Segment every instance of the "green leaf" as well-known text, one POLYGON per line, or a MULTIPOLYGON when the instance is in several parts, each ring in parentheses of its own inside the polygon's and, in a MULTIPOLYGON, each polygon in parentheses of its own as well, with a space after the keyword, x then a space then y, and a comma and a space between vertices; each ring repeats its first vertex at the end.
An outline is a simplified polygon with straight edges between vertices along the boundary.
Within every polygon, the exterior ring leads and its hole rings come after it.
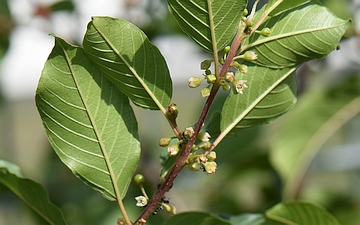
MULTIPOLYGON (((276 16, 284 12, 289 11, 298 7, 306 4, 312 1, 310 0, 283 0, 283 2, 272 11, 269 15, 270 16, 276 16)), ((264 9, 268 9, 269 8, 279 0, 269 0, 264 9)))
POLYGON ((328 212, 320 206, 311 203, 303 202, 290 202, 288 203, 281 203, 276 205, 270 209, 266 211, 266 216, 268 219, 263 225, 283 224, 284 225, 294 225, 298 224, 315 225, 323 224, 330 225, 339 225, 339 222, 328 212))
POLYGON ((325 89, 318 86, 312 90, 303 95, 298 104, 281 122, 277 127, 278 129, 273 138, 270 154, 270 158, 273 166, 280 174, 285 184, 284 199, 293 199, 298 191, 309 165, 313 158, 327 140, 345 123, 360 112, 360 79, 354 78, 347 81, 329 89, 325 89))
MULTIPOLYGON (((317 58, 323 58, 336 48, 339 41, 350 24, 349 20, 343 20, 335 16, 324 7, 315 3, 309 3, 309 4, 292 7, 287 10, 283 8, 277 9, 282 13, 277 13, 276 16, 269 17, 259 29, 266 27, 270 28, 272 33, 269 37, 265 37, 258 34, 254 34, 244 41, 242 50, 246 51, 251 50, 257 52, 258 58, 254 63, 258 65, 268 67, 276 67, 280 68, 287 67, 295 67, 306 61, 317 58)), ((256 22, 262 14, 266 7, 263 7, 263 9, 257 12, 254 21, 256 22)), ((279 6, 283 4, 290 4, 286 1, 279 6)), ((296 6, 300 2, 295 2, 296 6)))
POLYGON ((224 1, 210 0, 195 0, 191 1, 175 0, 168 0, 169 10, 185 33, 193 39, 197 43, 206 50, 210 52, 217 52, 224 48, 233 38, 237 31, 244 10, 247 4, 247 0, 228 0, 224 1))
POLYGON ((270 122, 287 111, 292 108, 296 101, 296 97, 295 93, 296 86, 294 73, 295 69, 288 68, 280 69, 273 69, 256 66, 249 66, 248 73, 240 79, 246 79, 248 88, 244 89, 243 94, 231 92, 224 104, 222 111, 222 116, 220 126, 221 131, 225 134, 229 133, 230 131, 235 132, 234 128, 240 129, 270 122))
POLYGON ((66 223, 63 217, 62 213, 59 208, 54 205, 49 199, 48 194, 42 185, 29 179, 22 178, 20 170, 16 165, 6 161, 0 159, 0 183, 4 185, 9 189, 21 199, 45 220, 50 224, 55 225, 65 225, 66 223))
POLYGON ((55 46, 45 64, 36 93, 36 104, 44 125, 50 143, 60 158, 71 170, 76 176, 96 190, 100 192, 107 198, 111 200, 123 198, 127 190, 139 159, 140 147, 137 129, 137 122, 127 97, 103 75, 87 57, 81 48, 70 45, 60 38, 55 37, 55 46))
POLYGON ((201 212, 184 212, 186 213, 181 213, 171 217, 165 221, 162 225, 182 225, 186 224, 187 225, 232 225, 229 222, 215 215, 209 213, 201 212))
POLYGON ((263 214, 245 213, 244 214, 236 215, 237 216, 232 216, 229 218, 229 222, 233 225, 261 225, 265 220, 265 218, 263 214))
POLYGON ((124 20, 107 17, 94 17, 88 25, 87 31, 83 40, 84 50, 88 56, 107 77, 107 78, 118 86, 122 92, 126 94, 137 106, 148 109, 159 109, 164 112, 166 107, 170 104, 172 93, 172 83, 167 65, 159 50, 153 45, 150 42, 144 33, 134 25, 124 20))

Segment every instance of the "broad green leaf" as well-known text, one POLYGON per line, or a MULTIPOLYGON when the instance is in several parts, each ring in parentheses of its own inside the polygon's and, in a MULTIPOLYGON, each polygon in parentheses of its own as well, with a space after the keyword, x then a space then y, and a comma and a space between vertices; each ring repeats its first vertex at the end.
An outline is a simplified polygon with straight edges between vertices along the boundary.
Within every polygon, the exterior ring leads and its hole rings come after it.
POLYGON ((298 191, 308 167, 312 159, 322 146, 331 136, 335 132, 350 119, 360 112, 360 80, 358 79, 351 79, 337 86, 326 89, 317 86, 312 90, 303 95, 298 104, 281 122, 277 127, 278 129, 273 138, 270 156, 272 164, 281 176, 285 184, 284 199, 293 199, 298 191))
POLYGON ((206 50, 210 52, 217 52, 224 48, 233 38, 237 31, 244 10, 247 4, 247 0, 224 0, 220 1, 216 0, 168 0, 169 10, 185 33, 193 39, 197 43, 206 50))
MULTIPOLYGON (((275 16, 269 17, 259 29, 266 27, 270 28, 272 33, 268 38, 257 34, 252 35, 243 42, 243 50, 251 50, 257 52, 258 58, 254 63, 261 66, 270 67, 295 67, 306 61, 317 58, 323 58, 336 48, 339 41, 350 24, 349 20, 343 20, 335 16, 324 7, 315 3, 301 5, 294 8, 292 7, 287 10, 279 8, 281 12, 275 16)), ((255 14, 254 23, 260 17, 264 10, 264 8, 255 14)), ((288 2, 284 1, 279 7, 288 2)))
MULTIPOLYGON (((275 16, 295 8, 306 4, 312 1, 310 0, 283 0, 283 2, 272 11, 269 15, 270 16, 275 16)), ((266 9, 270 7, 279 0, 269 0, 269 1, 264 9, 266 9)))
POLYGON ((231 225, 231 223, 215 215, 209 213, 201 212, 184 212, 186 213, 181 213, 171 217, 165 221, 162 225, 231 225))
POLYGON ((107 198, 111 200, 119 199, 124 197, 138 162, 140 151, 140 147, 137 129, 137 123, 127 97, 101 73, 87 57, 81 48, 70 45, 60 38, 55 37, 55 46, 45 64, 36 93, 36 104, 44 125, 50 143, 60 158, 71 170, 76 176, 96 190, 100 192, 107 198))
POLYGON ((283 224, 284 225, 294 225, 298 224, 315 225, 323 224, 330 225, 339 225, 339 222, 328 212, 320 206, 311 203, 303 202, 290 202, 288 203, 281 203, 276 205, 270 209, 266 211, 266 216, 268 219, 263 225, 283 224))
POLYGON ((287 112, 296 103, 295 87, 296 87, 294 75, 295 69, 289 68, 277 69, 273 69, 256 66, 250 66, 246 75, 243 75, 242 79, 246 79, 248 88, 244 89, 243 94, 231 92, 224 104, 221 115, 220 129, 225 135, 235 128, 238 129, 244 128, 270 122, 279 116, 287 112))
POLYGON ((265 221, 265 217, 263 214, 245 213, 246 214, 235 215, 237 216, 232 216, 229 218, 229 222, 233 225, 260 225, 265 221))
POLYGON ((170 104, 172 93, 172 83, 167 65, 165 60, 156 46, 152 45, 144 33, 134 25, 125 20, 106 17, 94 17, 88 25, 87 31, 83 40, 84 50, 87 55, 109 79, 119 87, 121 91, 127 95, 137 106, 148 109, 159 109, 164 112, 166 107, 170 104))
POLYGON ((66 223, 63 217, 62 213, 59 208, 54 205, 49 199, 48 194, 45 189, 42 185, 29 179, 23 178, 20 173, 20 169, 16 165, 6 161, 0 159, 0 183, 8 188, 38 214, 51 225, 65 225, 66 223))

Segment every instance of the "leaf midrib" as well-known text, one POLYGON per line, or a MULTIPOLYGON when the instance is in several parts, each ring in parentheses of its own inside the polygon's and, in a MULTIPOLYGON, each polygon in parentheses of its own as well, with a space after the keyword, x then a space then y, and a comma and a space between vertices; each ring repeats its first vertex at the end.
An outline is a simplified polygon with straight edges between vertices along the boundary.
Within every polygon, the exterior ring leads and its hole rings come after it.
POLYGON ((237 117, 236 118, 233 122, 228 125, 225 130, 220 133, 222 133, 221 136, 224 136, 228 134, 247 114, 264 98, 279 84, 289 76, 297 68, 293 68, 282 76, 282 77, 275 82, 260 95, 255 101, 246 108, 246 110, 237 117))
MULTIPOLYGON (((140 77, 138 73, 136 72, 135 68, 133 68, 123 56, 106 36, 106 35, 102 33, 100 29, 98 28, 94 22, 93 20, 92 23, 92 24, 97 31, 105 41, 116 54, 124 63, 127 67, 132 73, 141 85, 142 85, 146 92, 151 98, 162 112, 165 114, 166 112, 165 108, 162 105, 158 100, 156 96, 154 95, 150 89, 146 84, 140 77)), ((118 21, 115 22, 118 23, 118 21)))
POLYGON ((280 34, 273 36, 268 37, 261 40, 256 41, 251 44, 246 45, 240 50, 244 51, 250 48, 255 47, 262 44, 279 39, 303 34, 308 33, 324 30, 336 28, 344 25, 349 22, 347 21, 349 20, 345 20, 344 23, 338 24, 336 25, 319 28, 306 29, 304 30, 299 31, 291 32, 280 34))
POLYGON ((115 195, 114 197, 117 199, 121 199, 121 195, 120 194, 119 189, 112 165, 111 164, 109 156, 106 151, 101 135, 98 131, 98 129, 95 120, 91 114, 89 108, 89 107, 84 100, 85 99, 79 87, 79 83, 76 78, 75 73, 72 66, 71 61, 68 56, 64 47, 61 42, 59 42, 61 46, 69 68, 71 72, 71 74, 77 89, 80 96, 80 98, 86 110, 85 110, 88 116, 94 132, 96 137, 97 137, 100 148, 103 154, 106 166, 107 166, 111 181, 114 189, 115 195))

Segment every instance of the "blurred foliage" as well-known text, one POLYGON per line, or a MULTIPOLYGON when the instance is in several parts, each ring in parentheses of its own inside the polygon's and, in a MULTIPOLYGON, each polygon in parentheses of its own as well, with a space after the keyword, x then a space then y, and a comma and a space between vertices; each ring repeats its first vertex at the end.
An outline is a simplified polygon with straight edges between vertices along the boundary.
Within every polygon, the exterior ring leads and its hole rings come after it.
POLYGON ((7 50, 9 46, 9 37, 14 24, 12 20, 7 0, 0 0, 0 59, 1 59, 7 50))

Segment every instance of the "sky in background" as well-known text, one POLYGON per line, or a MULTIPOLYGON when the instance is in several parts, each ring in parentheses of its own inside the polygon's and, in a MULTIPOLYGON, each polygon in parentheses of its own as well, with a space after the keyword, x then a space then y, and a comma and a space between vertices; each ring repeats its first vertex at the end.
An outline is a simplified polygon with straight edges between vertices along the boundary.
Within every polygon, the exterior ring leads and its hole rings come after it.
MULTIPOLYGON (((10 0, 9 7, 17 25, 11 33, 10 48, 1 62, 0 71, 1 89, 5 98, 10 101, 34 98, 37 85, 44 64, 53 47, 54 43, 53 37, 48 34, 53 33, 72 43, 81 43, 82 38, 86 30, 86 26, 92 16, 99 15, 103 15, 124 18, 140 26, 145 25, 149 22, 143 7, 150 1, 156 2, 160 5, 160 0, 132 0, 137 5, 130 8, 125 8, 126 0, 104 0, 100 1, 78 0, 74 1, 75 5, 75 12, 68 12, 64 11, 54 13, 49 20, 38 16, 34 18, 34 12, 37 4, 48 4, 56 1, 44 0, 10 0)), ((162 36, 154 39, 153 43, 158 46, 167 61, 174 83, 185 85, 190 76, 201 76, 200 62, 207 58, 191 40, 184 36, 162 36)), ((159 14, 163 13, 165 17, 166 6, 159 7, 159 14)))

